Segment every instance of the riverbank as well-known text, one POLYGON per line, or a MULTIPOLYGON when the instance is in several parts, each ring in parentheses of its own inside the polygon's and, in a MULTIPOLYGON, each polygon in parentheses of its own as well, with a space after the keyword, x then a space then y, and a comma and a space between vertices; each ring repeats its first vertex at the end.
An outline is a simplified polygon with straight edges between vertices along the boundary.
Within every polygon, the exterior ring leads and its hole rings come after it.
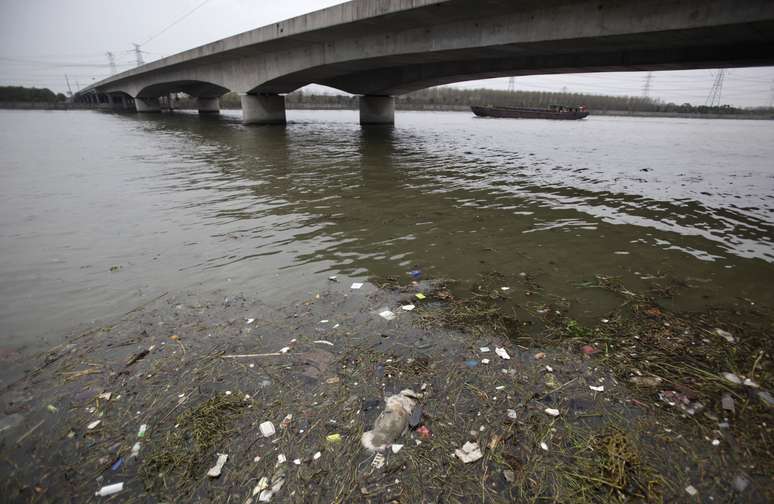
POLYGON ((107 485, 123 484, 116 498, 122 502, 257 502, 261 494, 275 502, 519 502, 549 499, 562 502, 661 501, 765 502, 772 500, 771 411, 770 312, 745 302, 700 313, 671 313, 651 294, 636 294, 612 279, 600 277, 586 288, 605 289, 619 298, 619 307, 591 327, 566 318, 566 310, 527 273, 510 277, 491 272, 469 287, 442 280, 413 282, 411 277, 373 278, 361 287, 345 279, 312 278, 306 297, 288 305, 228 292, 206 298, 193 294, 160 296, 109 325, 76 336, 35 358, 23 378, 2 390, 2 492, 10 502, 100 501, 94 494, 107 485), (380 458, 361 447, 360 438, 383 409, 383 397, 408 388, 422 394, 419 420, 380 458), (516 316, 508 303, 513 292, 530 292, 536 303, 522 308, 532 316, 516 316), (482 455, 465 464, 454 452, 466 443, 476 443, 482 455), (221 453, 229 455, 218 476, 207 475, 221 453))

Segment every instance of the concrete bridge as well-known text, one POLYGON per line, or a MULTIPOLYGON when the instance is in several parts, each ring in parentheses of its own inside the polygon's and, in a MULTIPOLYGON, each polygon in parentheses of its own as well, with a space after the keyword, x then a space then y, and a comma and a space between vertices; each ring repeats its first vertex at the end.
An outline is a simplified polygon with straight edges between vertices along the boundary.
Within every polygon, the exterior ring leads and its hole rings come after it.
POLYGON ((98 82, 79 92, 75 100, 99 106, 148 112, 160 111, 162 102, 170 93, 181 92, 196 97, 200 113, 219 112, 219 97, 230 91, 240 93, 245 124, 281 124, 285 122, 284 95, 312 82, 360 95, 360 120, 362 124, 394 123, 394 96, 427 87, 461 81, 506 76, 566 73, 686 69, 774 65, 774 0, 355 0, 216 41, 124 72, 98 82))

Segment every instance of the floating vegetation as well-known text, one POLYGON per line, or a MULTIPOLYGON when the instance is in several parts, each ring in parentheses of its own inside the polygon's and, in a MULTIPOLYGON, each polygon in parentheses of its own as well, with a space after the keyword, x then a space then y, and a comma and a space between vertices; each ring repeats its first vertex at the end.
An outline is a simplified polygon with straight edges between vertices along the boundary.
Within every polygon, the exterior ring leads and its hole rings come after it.
MULTIPOLYGON (((234 434, 232 429, 237 419, 244 411, 248 403, 238 394, 218 394, 196 406, 185 411, 178 416, 173 427, 167 431, 163 438, 153 443, 142 469, 145 481, 149 488, 166 488, 185 485, 187 481, 200 479, 214 459, 215 451, 222 442, 234 434)), ((171 495, 180 495, 176 492, 171 495)))

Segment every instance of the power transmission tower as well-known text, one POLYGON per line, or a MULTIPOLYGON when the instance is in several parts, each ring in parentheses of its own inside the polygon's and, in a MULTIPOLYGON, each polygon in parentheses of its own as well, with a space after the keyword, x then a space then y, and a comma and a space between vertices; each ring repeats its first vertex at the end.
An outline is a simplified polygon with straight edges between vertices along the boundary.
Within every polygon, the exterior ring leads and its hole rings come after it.
POLYGON ((65 73, 65 77, 68 90, 68 96, 72 98, 73 94, 70 84, 68 76, 65 73))
POLYGON ((652 82, 653 77, 652 72, 648 72, 647 76, 646 74, 644 85, 643 83, 642 94, 643 98, 649 98, 652 82))
POLYGON ((135 56, 136 58, 136 62, 137 66, 140 66, 144 64, 144 61, 142 56, 142 52, 140 48, 141 47, 139 44, 133 43, 135 56))
POLYGON ((511 94, 512 93, 515 91, 515 79, 514 77, 510 77, 508 81, 508 90, 511 94))
POLYGON ((726 72, 726 69, 720 69, 716 75, 712 88, 709 94, 705 103, 705 106, 720 106, 721 102, 722 87, 726 72))
POLYGON ((113 53, 108 51, 106 54, 108 58, 110 69, 111 75, 115 75, 117 72, 115 60, 113 53))

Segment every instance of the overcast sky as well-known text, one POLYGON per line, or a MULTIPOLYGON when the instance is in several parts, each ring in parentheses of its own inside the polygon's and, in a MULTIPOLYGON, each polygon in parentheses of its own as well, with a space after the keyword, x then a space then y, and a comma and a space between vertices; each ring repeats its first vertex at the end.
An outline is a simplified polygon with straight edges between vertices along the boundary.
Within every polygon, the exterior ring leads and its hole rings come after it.
MULTIPOLYGON (((342 2, 338 0, 145 0, 0 0, 0 85, 13 85, 47 87, 60 93, 67 90, 64 75, 68 74, 72 86, 82 86, 109 75, 107 51, 112 51, 119 72, 136 65, 132 43, 141 44, 146 62, 241 32, 342 2)), ((515 88, 522 90, 571 91, 617 95, 642 95, 646 74, 642 72, 607 73, 520 77, 515 79, 515 88)), ((722 102, 739 106, 769 106, 774 98, 774 67, 729 69, 724 80, 722 102)), ((704 104, 711 88, 716 70, 653 72, 649 96, 678 103, 704 104)), ((508 88, 508 78, 472 81, 454 84, 463 87, 508 88)))

